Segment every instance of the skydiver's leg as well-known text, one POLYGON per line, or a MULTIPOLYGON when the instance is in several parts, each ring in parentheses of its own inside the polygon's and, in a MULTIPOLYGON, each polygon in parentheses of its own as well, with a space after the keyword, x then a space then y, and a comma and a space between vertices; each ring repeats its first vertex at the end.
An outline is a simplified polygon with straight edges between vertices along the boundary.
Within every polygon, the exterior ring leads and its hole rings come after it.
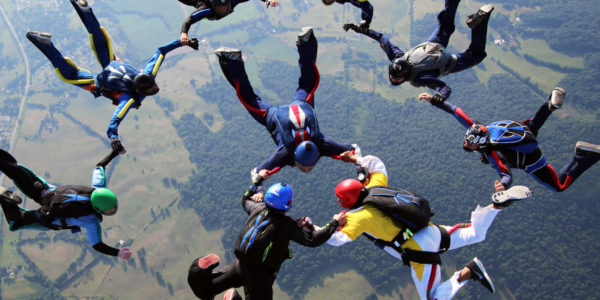
POLYGON ((9 203, 4 199, 0 199, 0 205, 4 213, 5 218, 9 225, 9 231, 15 231, 21 229, 29 229, 44 230, 48 230, 48 228, 44 227, 37 222, 40 218, 40 214, 39 210, 31 211, 21 208, 17 204, 9 203))
POLYGON ((272 286, 274 282, 277 274, 272 271, 259 268, 248 267, 241 264, 241 272, 245 279, 244 288, 245 300, 269 300, 273 299, 273 293, 272 286))
POLYGON ((90 43, 93 51, 102 67, 104 68, 113 60, 117 59, 113 52, 113 51, 110 39, 104 28, 101 26, 93 13, 92 8, 88 6, 87 1, 71 0, 71 3, 75 9, 88 32, 90 36, 90 43))
POLYGON ((263 101, 260 97, 255 94, 247 76, 242 58, 241 50, 228 48, 220 48, 215 51, 219 59, 219 63, 224 75, 230 84, 236 89, 237 97, 254 119, 261 124, 266 127, 266 121, 267 111, 272 106, 263 101))
POLYGON ((564 97, 566 93, 564 89, 559 87, 555 87, 548 96, 546 101, 538 110, 532 117, 524 121, 524 122, 530 129, 535 136, 537 136, 539 130, 553 111, 560 108, 562 105, 564 97))
POLYGON ((307 102, 314 107, 314 93, 318 87, 320 79, 319 72, 316 64, 318 45, 317 41, 313 33, 312 28, 308 27, 304 27, 298 36, 298 40, 296 44, 298 49, 299 57, 298 63, 299 65, 301 74, 299 80, 298 88, 295 96, 294 101, 298 100, 307 102))
POLYGON ((479 205, 471 215, 471 222, 466 224, 458 224, 452 227, 444 226, 450 234, 450 245, 449 250, 455 249, 483 241, 486 236, 486 234, 494 219, 500 211, 500 209, 493 208, 492 204, 482 208, 479 205))
POLYGON ((438 43, 446 47, 448 46, 449 40, 450 37, 455 30, 454 20, 456 13, 460 0, 446 0, 444 9, 439 13, 437 17, 438 21, 438 27, 434 31, 427 41, 432 42, 438 43))
POLYGON ((28 31, 26 36, 50 61, 60 79, 67 83, 75 85, 91 92, 96 96, 99 96, 95 93, 96 89, 96 86, 94 82, 94 76, 90 71, 79 68, 68 58, 63 56, 56 48, 51 41, 51 38, 50 34, 37 32, 38 31, 28 31))
POLYGON ((561 170, 559 174, 557 174, 551 165, 547 164, 542 168, 530 174, 535 178, 535 179, 550 189, 557 192, 561 192, 565 190, 582 174, 588 169, 600 160, 600 153, 585 151, 576 148, 572 158, 561 170))
POLYGON ((232 287, 236 288, 241 286, 247 281, 243 273, 238 260, 237 259, 229 265, 225 267, 221 270, 214 273, 215 276, 212 280, 212 293, 215 295, 220 293, 232 287))
POLYGON ((41 194, 44 189, 48 187, 48 185, 45 180, 38 176, 32 171, 26 167, 19 164, 16 161, 8 152, 0 149, 0 171, 10 178, 19 189, 28 197, 39 203, 41 202, 41 194))
MULTIPOLYGON (((213 273, 213 269, 217 267, 219 263, 219 256, 213 254, 195 259, 189 267, 187 280, 190 287, 197 297, 204 300, 212 300, 215 294, 214 291, 213 280, 217 278, 231 274, 232 273, 225 273, 221 272, 213 273)), ((229 266, 225 268, 230 271, 235 271, 235 268, 228 268, 229 266)))
POLYGON ((472 29, 472 33, 471 42, 469 48, 464 52, 456 54, 457 60, 455 67, 449 73, 454 73, 459 72, 472 67, 480 63, 487 55, 485 49, 487 34, 487 30, 489 18, 490 14, 487 14, 482 20, 479 24, 472 29))
POLYGON ((350 144, 344 144, 338 143, 323 135, 323 139, 321 148, 319 150, 321 156, 328 156, 330 157, 335 155, 339 155, 345 151, 354 150, 354 147, 350 144))

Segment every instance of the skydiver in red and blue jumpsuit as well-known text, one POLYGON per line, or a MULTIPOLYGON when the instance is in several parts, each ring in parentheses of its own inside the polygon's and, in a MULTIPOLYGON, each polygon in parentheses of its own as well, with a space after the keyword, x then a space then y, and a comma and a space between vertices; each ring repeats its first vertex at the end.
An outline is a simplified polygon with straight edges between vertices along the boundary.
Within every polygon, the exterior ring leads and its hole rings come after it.
POLYGON ((268 130, 277 146, 277 150, 251 173, 255 179, 256 170, 276 170, 287 165, 296 166, 304 172, 310 171, 316 164, 320 156, 335 156, 349 150, 359 150, 357 145, 337 143, 320 132, 316 116, 313 110, 314 106, 314 94, 319 84, 320 77, 316 64, 318 44, 311 27, 305 27, 299 35, 297 45, 299 56, 300 75, 298 88, 292 104, 276 107, 268 104, 255 94, 246 74, 240 49, 221 48, 216 50, 222 70, 226 78, 235 89, 239 100, 248 111, 253 118, 268 130))
POLYGON ((565 190, 583 173, 600 159, 600 146, 582 141, 577 142, 572 159, 557 174, 553 167, 549 164, 539 148, 536 138, 539 130, 553 111, 561 107, 565 93, 564 89, 556 87, 532 117, 522 122, 507 120, 494 122, 487 125, 479 124, 474 121, 460 108, 447 101, 443 102, 432 101, 433 97, 423 92, 419 97, 419 100, 425 100, 444 111, 451 114, 463 125, 468 129, 465 135, 463 149, 468 152, 477 151, 481 154, 482 161, 491 165, 497 172, 502 179, 495 181, 495 190, 500 191, 507 189, 512 183, 512 177, 511 168, 518 168, 533 176, 541 184, 556 192, 561 192, 565 190))
MULTIPOLYGON (((146 96, 157 94, 159 89, 154 79, 167 53, 183 45, 179 40, 174 40, 158 48, 146 66, 141 71, 134 67, 123 62, 114 54, 110 39, 104 28, 101 26, 85 0, 70 0, 90 35, 91 47, 98 61, 103 68, 102 72, 95 76, 89 71, 78 67, 68 58, 63 56, 52 43, 50 34, 33 31, 27 32, 27 37, 50 61, 60 79, 66 82, 90 91, 95 97, 103 96, 110 99, 117 107, 109 123, 106 134, 111 141, 112 148, 122 153, 126 152, 118 138, 118 126, 131 108, 139 108, 146 96)), ((190 47, 197 49, 197 40, 190 47)))

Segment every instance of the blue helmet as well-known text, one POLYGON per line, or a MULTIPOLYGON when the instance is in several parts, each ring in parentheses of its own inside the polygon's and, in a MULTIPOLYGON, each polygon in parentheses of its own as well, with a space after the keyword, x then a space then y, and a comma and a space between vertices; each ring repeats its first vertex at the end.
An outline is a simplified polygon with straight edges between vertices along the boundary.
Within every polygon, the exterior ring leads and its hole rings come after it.
POLYGON ((285 183, 277 183, 268 188, 265 195, 264 201, 268 207, 278 210, 283 211, 288 211, 292 207, 293 197, 293 192, 291 186, 285 183))
POLYGON ((486 147, 490 141, 490 134, 486 127, 483 125, 475 123, 470 127, 467 130, 465 134, 465 140, 470 143, 479 145, 482 148, 486 147))
POLYGON ((311 167, 315 165, 319 159, 319 152, 317 147, 315 143, 311 141, 304 141, 298 145, 295 150, 295 158, 296 162, 302 165, 302 166, 311 167))

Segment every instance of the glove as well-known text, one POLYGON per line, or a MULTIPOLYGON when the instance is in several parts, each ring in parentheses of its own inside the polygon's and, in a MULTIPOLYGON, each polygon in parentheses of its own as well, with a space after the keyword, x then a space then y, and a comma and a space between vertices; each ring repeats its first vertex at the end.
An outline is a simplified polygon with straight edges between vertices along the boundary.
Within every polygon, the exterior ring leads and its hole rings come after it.
POLYGON ((121 154, 125 154, 126 152, 125 148, 122 145, 119 139, 118 138, 114 138, 112 139, 111 140, 111 146, 113 150, 113 151, 117 152, 121 154))
POLYGON ((350 29, 351 29, 356 32, 358 32, 358 26, 352 23, 346 23, 348 24, 344 24, 343 27, 344 31, 346 31, 346 32, 350 29))
POLYGON ((431 98, 430 102, 432 105, 436 105, 441 103, 445 101, 445 100, 441 94, 436 92, 431 98))
POLYGON ((366 34, 369 29, 370 23, 365 20, 362 20, 360 23, 359 27, 358 25, 358 30, 355 30, 358 32, 364 34, 366 34))
POLYGON ((199 43, 197 38, 194 38, 190 39, 190 40, 188 44, 192 49, 197 50, 199 49, 199 43))

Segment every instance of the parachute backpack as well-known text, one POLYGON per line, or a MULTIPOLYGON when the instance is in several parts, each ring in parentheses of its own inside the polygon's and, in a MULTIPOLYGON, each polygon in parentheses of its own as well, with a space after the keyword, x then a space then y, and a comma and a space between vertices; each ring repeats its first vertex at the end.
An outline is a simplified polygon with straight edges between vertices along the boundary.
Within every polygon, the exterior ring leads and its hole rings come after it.
POLYGON ((253 266, 266 266, 276 270, 284 260, 290 257, 287 243, 280 242, 276 243, 276 231, 281 221, 286 216, 274 214, 267 209, 262 210, 258 209, 252 213, 242 230, 235 246, 234 253, 239 260, 244 263, 253 266))

